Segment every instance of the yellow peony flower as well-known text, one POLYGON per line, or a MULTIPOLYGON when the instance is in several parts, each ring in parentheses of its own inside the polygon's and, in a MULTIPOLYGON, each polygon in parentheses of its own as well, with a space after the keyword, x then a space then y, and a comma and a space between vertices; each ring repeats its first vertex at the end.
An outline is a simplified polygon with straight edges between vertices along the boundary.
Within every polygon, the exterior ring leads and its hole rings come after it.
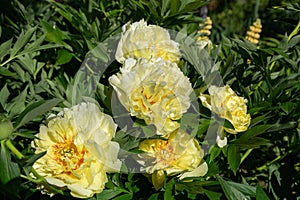
POLYGON ((197 140, 190 137, 191 136, 179 128, 169 136, 168 140, 156 139, 151 139, 145 140, 139 144, 139 149, 145 152, 139 155, 141 159, 137 161, 143 165, 142 170, 152 175, 152 181, 154 185, 157 189, 161 187, 164 180, 164 172, 168 175, 174 175, 179 174, 180 179, 188 177, 194 177, 203 176, 208 172, 208 167, 205 161, 203 160, 204 152, 201 148, 197 140))
POLYGON ((202 94, 199 97, 205 107, 209 108, 212 111, 217 114, 222 118, 226 119, 233 125, 234 129, 225 128, 226 131, 230 133, 235 134, 239 132, 242 132, 247 130, 251 120, 250 114, 247 114, 247 105, 246 107, 247 100, 242 97, 237 96, 235 92, 227 85, 223 87, 211 86, 208 90, 210 95, 202 94))
POLYGON ((109 78, 109 81, 116 91, 120 101, 125 108, 130 112, 130 114, 144 120, 147 125, 151 124, 155 125, 158 131, 158 134, 166 136, 171 132, 175 130, 179 127, 179 123, 175 120, 179 120, 182 116, 182 113, 185 113, 190 106, 190 100, 189 96, 193 90, 188 78, 182 73, 175 63, 165 62, 160 58, 158 59, 153 59, 149 61, 144 59, 134 60, 136 59, 127 59, 121 69, 121 73, 116 74, 109 78))
POLYGON ((62 188, 67 188, 71 191, 71 195, 78 198, 87 198, 102 191, 107 180, 106 172, 118 172, 121 166, 121 162, 117 157, 119 150, 119 144, 111 141, 115 133, 116 127, 111 117, 101 112, 95 104, 89 103, 82 103, 69 109, 65 109, 56 116, 51 117, 47 126, 40 126, 40 132, 36 135, 38 139, 35 139, 32 145, 36 150, 36 154, 46 151, 46 154, 35 162, 33 166, 37 173, 43 177, 50 184, 62 188))
POLYGON ((166 61, 167 60, 178 63, 180 59, 181 55, 179 49, 179 44, 176 42, 170 39, 170 36, 167 30, 161 27, 154 25, 149 25, 143 20, 131 24, 127 24, 123 26, 123 32, 119 43, 117 49, 116 54, 116 58, 119 62, 123 63, 127 58, 142 58, 149 59, 161 57, 166 61))

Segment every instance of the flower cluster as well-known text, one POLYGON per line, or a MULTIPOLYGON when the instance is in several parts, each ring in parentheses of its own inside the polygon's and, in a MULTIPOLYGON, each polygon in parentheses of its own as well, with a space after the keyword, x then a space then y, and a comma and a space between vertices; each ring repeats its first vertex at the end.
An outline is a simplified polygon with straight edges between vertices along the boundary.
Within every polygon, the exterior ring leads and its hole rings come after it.
MULTIPOLYGON (((196 138, 191 137, 191 133, 181 127, 180 121, 191 106, 191 97, 193 90, 189 78, 185 76, 178 65, 181 57, 178 43, 172 40, 167 30, 155 25, 148 25, 143 20, 130 24, 125 24, 116 52, 116 59, 121 65, 120 72, 109 77, 109 83, 114 89, 120 102, 126 110, 127 114, 142 120, 147 124, 155 127, 154 138, 148 138, 140 141, 138 148, 142 153, 137 153, 136 160, 140 165, 141 172, 150 174, 155 188, 159 189, 164 185, 165 176, 176 176, 180 179, 191 177, 205 176, 208 170, 208 166, 204 159, 204 151, 196 138)), ((38 182, 38 187, 50 195, 54 193, 53 186, 62 190, 69 189, 72 196, 79 198, 86 198, 91 197, 96 193, 102 192, 108 179, 107 173, 120 172, 122 162, 118 156, 120 148, 118 143, 113 141, 117 127, 112 117, 100 111, 99 107, 93 103, 81 103, 49 117, 47 125, 42 125, 32 145, 36 154, 46 153, 33 164, 33 174, 43 180, 38 182)), ((236 134, 247 130, 250 123, 250 116, 247 112, 246 99, 238 96, 228 85, 223 87, 210 86, 208 90, 209 94, 200 94, 199 98, 205 107, 232 124, 232 128, 223 127, 216 139, 218 146, 223 148, 228 142, 223 130, 229 133, 236 134)))
POLYGON ((117 60, 123 64, 119 73, 109 78, 110 83, 114 88, 118 96, 121 103, 131 115, 144 120, 147 125, 151 124, 155 126, 157 130, 156 134, 161 135, 164 139, 147 139, 141 142, 140 149, 146 153, 141 154, 138 162, 143 165, 142 171, 152 174, 152 181, 156 189, 161 188, 164 178, 164 173, 171 175, 179 174, 181 178, 193 176, 202 176, 206 174, 207 170, 207 166, 203 159, 204 153, 197 140, 191 138, 189 134, 180 129, 179 121, 190 106, 190 96, 193 91, 190 81, 183 73, 180 69, 177 64, 180 58, 179 44, 171 39, 168 31, 160 27, 153 25, 148 25, 143 21, 133 23, 132 25, 128 24, 123 27, 123 31, 117 51, 116 56, 117 60))

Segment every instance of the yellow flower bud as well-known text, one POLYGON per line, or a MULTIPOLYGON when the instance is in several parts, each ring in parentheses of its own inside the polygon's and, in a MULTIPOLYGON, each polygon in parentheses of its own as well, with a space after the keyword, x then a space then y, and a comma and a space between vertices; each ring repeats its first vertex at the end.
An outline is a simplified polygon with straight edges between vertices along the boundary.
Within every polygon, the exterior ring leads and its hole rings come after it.
POLYGON ((259 18, 252 24, 254 25, 250 26, 248 32, 247 30, 246 36, 245 38, 249 41, 254 44, 258 44, 260 36, 261 30, 262 28, 261 21, 259 18))
POLYGON ((206 45, 211 43, 211 41, 209 39, 210 33, 211 35, 212 24, 212 20, 208 17, 207 17, 204 22, 205 23, 200 23, 199 25, 200 29, 196 32, 201 36, 198 36, 197 41, 197 43, 201 46, 199 47, 204 48, 206 45))

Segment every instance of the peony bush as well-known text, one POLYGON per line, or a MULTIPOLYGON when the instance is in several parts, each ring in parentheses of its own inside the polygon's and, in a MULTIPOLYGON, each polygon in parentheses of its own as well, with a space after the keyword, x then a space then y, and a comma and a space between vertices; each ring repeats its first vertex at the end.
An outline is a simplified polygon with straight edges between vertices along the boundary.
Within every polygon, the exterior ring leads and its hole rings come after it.
POLYGON ((299 140, 300 114, 299 28, 299 3, 283 1, 274 7, 274 2, 249 1, 253 14, 245 20, 242 16, 250 16, 244 2, 234 1, 223 7, 221 1, 116 1, 93 0, 89 1, 51 1, 40 2, 6 2, 1 17, 0 38, 0 193, 2 199, 162 199, 299 199, 299 140), (282 21, 290 20, 277 32, 268 30, 268 26, 277 27, 276 20, 282 21), (230 18, 235 24, 235 28, 223 22, 227 18, 224 13, 237 15, 230 18), (242 29, 239 23, 245 24, 242 29))

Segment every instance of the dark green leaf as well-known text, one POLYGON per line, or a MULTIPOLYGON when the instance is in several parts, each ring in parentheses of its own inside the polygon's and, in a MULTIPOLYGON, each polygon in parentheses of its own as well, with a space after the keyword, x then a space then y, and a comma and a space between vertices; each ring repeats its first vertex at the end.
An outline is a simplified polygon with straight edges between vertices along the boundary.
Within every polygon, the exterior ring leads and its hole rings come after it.
POLYGON ((269 200, 269 198, 264 191, 262 187, 258 184, 256 188, 256 197, 255 195, 256 199, 257 200, 269 200))
POLYGON ((35 118, 36 117, 43 114, 48 111, 53 107, 57 105, 57 104, 62 101, 59 99, 53 99, 49 100, 42 100, 38 102, 34 103, 25 109, 16 120, 15 129, 17 129, 35 118))
POLYGON ((261 145, 265 145, 270 143, 270 140, 265 139, 260 137, 252 137, 254 138, 250 138, 247 140, 239 140, 239 139, 235 142, 233 143, 241 147, 249 149, 252 148, 256 148, 260 146, 261 145))
POLYGON ((132 199, 133 196, 132 193, 128 193, 130 194, 125 194, 117 197, 113 199, 116 200, 125 200, 132 199))
POLYGON ((99 192, 96 196, 97 200, 109 200, 115 197, 125 191, 119 188, 114 188, 116 189, 111 189, 103 190, 100 194, 99 192))
POLYGON ((210 162, 211 162, 216 158, 218 157, 221 151, 221 149, 219 147, 215 146, 213 146, 209 153, 210 155, 210 162))
POLYGON ((205 189, 203 189, 205 194, 206 194, 209 199, 219 200, 221 198, 222 194, 217 192, 205 189))
POLYGON ((236 172, 240 164, 241 159, 240 155, 240 151, 238 146, 233 144, 230 144, 228 147, 227 158, 229 165, 231 169, 234 173, 235 175, 236 173, 236 172))
POLYGON ((251 138, 264 133, 273 126, 275 125, 258 125, 254 127, 249 129, 245 132, 240 134, 239 140, 246 141, 251 138))
POLYGON ((220 176, 217 176, 218 181, 219 181, 222 188, 228 200, 233 200, 250 199, 251 195, 253 198, 255 195, 255 188, 251 186, 243 184, 236 183, 232 182, 226 181, 220 176))
POLYGON ((46 152, 40 152, 42 153, 35 154, 26 161, 26 165, 23 167, 32 166, 34 162, 46 154, 48 152, 44 151, 46 152))
POLYGON ((11 161, 11 155, 9 151, 8 151, 6 147, 5 140, 4 140, 2 141, 1 142, 1 151, 0 156, 1 154, 0 161, 0 180, 2 184, 5 184, 14 179, 20 176, 20 170, 17 164, 11 161))

